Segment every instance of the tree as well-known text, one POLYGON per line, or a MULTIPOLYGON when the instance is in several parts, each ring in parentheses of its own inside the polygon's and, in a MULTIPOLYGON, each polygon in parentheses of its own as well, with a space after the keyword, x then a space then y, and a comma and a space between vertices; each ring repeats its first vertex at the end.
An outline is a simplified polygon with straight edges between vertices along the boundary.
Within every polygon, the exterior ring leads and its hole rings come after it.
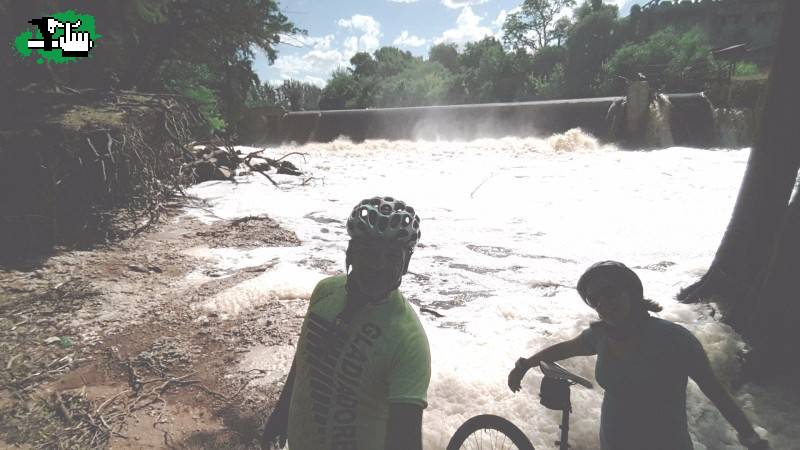
POLYGON ((358 103, 361 89, 358 81, 352 73, 346 69, 340 68, 333 72, 331 77, 322 91, 319 102, 319 108, 324 110, 333 109, 341 109, 362 108, 371 105, 366 105, 358 103))
POLYGON ((282 84, 276 90, 277 104, 291 111, 312 110, 318 109, 319 104, 322 91, 319 87, 310 83, 306 83, 291 79, 289 80, 284 80, 282 84))
POLYGON ((255 82, 251 87, 248 93, 245 104, 249 108, 269 106, 274 106, 278 105, 276 89, 275 90, 270 83, 266 82, 265 83, 255 82))
POLYGON ((557 20, 553 28, 552 34, 552 38, 555 42, 555 46, 558 47, 562 46, 566 41, 573 23, 568 17, 562 17, 557 20))
POLYGON ((455 73, 459 71, 460 67, 458 57, 458 50, 455 44, 447 43, 435 44, 430 49, 428 58, 430 62, 437 62, 451 72, 455 73))
POLYGON ((425 62, 419 61, 409 66, 400 73, 386 79, 381 82, 376 93, 376 106, 383 107, 422 106, 443 104, 447 99, 453 80, 453 74, 437 62, 425 62))
POLYGON ((401 50, 395 47, 382 47, 374 52, 375 61, 377 62, 377 74, 382 77, 387 77, 395 75, 401 72, 409 66, 415 59, 410 52, 401 50))
POLYGON ((773 372, 777 369, 795 368, 800 349, 797 345, 799 335, 797 322, 800 312, 798 277, 800 270, 800 196, 797 185, 800 166, 800 129, 797 125, 795 110, 800 98, 800 55, 796 52, 795 43, 800 41, 800 3, 787 0, 784 4, 783 19, 763 111, 760 131, 750 156, 730 221, 709 270, 699 281, 681 291, 677 297, 684 302, 715 300, 722 310, 723 317, 750 342, 754 350, 750 358, 751 368, 764 372, 773 372))
POLYGON ((514 49, 523 48, 534 50, 548 45, 554 38, 553 33, 557 15, 567 8, 575 5, 575 0, 524 0, 520 11, 509 15, 503 25, 504 41, 514 49))
POLYGON ((617 19, 618 13, 617 7, 613 5, 603 5, 599 11, 595 11, 586 3, 576 10, 576 14, 579 18, 571 28, 566 46, 567 50, 565 69, 565 95, 576 97, 592 96, 599 91, 601 70, 605 62, 621 44, 623 40, 620 23, 617 19), (585 14, 578 14, 578 10, 589 11, 585 14))
MULTIPOLYGON (((73 87, 136 89, 143 91, 170 92, 188 95, 202 104, 207 112, 214 110, 231 124, 242 111, 255 75, 251 67, 256 49, 263 51, 269 61, 274 61, 277 53, 275 48, 283 36, 302 32, 281 13, 275 0, 199 0, 190 2, 167 0, 110 0, 91 4, 90 12, 102 27, 102 51, 93 52, 92 57, 79 64, 51 65, 51 72, 58 83, 73 87)), ((64 2, 36 1, 32 2, 13 2, 9 11, 23 23, 45 11, 57 11, 64 2)), ((15 65, 10 81, 16 86, 30 83, 30 65, 36 61, 24 61, 15 65)))
POLYGON ((480 41, 468 43, 460 57, 460 64, 463 68, 464 76, 464 85, 466 93, 466 102, 483 103, 501 100, 506 101, 510 99, 508 95, 502 95, 509 91, 509 86, 502 84, 503 73, 508 68, 506 64, 506 55, 501 43, 493 37, 486 37, 480 41))
POLYGON ((540 49, 533 55, 531 63, 531 75, 536 78, 543 80, 547 80, 550 76, 557 65, 565 62, 566 51, 563 47, 547 46, 540 49))
POLYGON ((705 32, 697 28, 681 34, 672 28, 667 28, 652 35, 642 42, 626 44, 617 50, 605 65, 604 70, 607 86, 611 85, 618 75, 629 79, 643 72, 652 84, 671 92, 686 90, 702 90, 704 81, 715 66, 711 51, 710 40, 705 32))
POLYGON ((372 55, 366 52, 358 52, 351 57, 350 62, 353 67, 352 72, 357 78, 364 78, 371 77, 377 74, 378 68, 378 63, 372 56, 372 55))

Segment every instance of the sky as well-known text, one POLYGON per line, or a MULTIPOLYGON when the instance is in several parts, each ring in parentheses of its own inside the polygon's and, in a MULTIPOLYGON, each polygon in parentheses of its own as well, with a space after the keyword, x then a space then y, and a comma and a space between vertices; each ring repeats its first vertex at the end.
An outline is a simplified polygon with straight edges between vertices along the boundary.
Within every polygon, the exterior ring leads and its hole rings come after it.
MULTIPOLYGON (((358 51, 372 52, 382 46, 394 46, 418 56, 426 56, 431 46, 442 42, 453 43, 463 46, 467 42, 477 41, 488 35, 502 37, 502 25, 507 14, 519 7, 521 0, 281 0, 279 4, 281 11, 298 27, 308 31, 307 36, 285 36, 277 47, 278 57, 271 66, 263 50, 255 49, 254 69, 261 80, 279 84, 286 79, 295 79, 323 86, 333 71, 339 67, 348 67, 350 58, 358 51)), ((631 5, 635 3, 645 3, 645 0, 606 0, 619 6, 621 15, 627 15, 631 5)))

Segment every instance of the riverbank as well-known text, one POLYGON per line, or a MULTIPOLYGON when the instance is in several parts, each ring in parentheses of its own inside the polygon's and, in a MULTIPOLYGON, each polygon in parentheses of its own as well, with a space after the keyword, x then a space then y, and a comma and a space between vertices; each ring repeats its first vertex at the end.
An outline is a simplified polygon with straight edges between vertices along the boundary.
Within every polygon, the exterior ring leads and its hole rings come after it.
POLYGON ((271 376, 266 369, 242 370, 240 364, 254 347, 268 356, 270 349, 290 346, 298 333, 304 310, 300 301, 271 301, 231 318, 211 311, 198 315, 197 304, 240 283, 269 271, 278 261, 221 272, 202 256, 202 249, 221 247, 240 249, 300 245, 297 235, 264 216, 205 224, 183 214, 188 200, 170 203, 167 216, 151 229, 124 241, 85 250, 61 250, 44 259, 27 261, 0 271, 0 363, 0 440, 20 448, 184 448, 254 448, 257 430, 280 391, 263 381, 271 376))

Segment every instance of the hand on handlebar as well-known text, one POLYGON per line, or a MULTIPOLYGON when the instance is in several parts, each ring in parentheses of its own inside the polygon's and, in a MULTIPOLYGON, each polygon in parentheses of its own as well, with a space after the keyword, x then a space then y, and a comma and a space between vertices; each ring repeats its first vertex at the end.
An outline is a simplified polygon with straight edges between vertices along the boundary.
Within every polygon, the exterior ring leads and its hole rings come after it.
POLYGON ((521 388, 521 382, 527 371, 530 367, 528 366, 527 362, 524 358, 520 358, 515 365, 514 369, 511 370, 508 376, 508 385, 512 392, 518 392, 521 388))

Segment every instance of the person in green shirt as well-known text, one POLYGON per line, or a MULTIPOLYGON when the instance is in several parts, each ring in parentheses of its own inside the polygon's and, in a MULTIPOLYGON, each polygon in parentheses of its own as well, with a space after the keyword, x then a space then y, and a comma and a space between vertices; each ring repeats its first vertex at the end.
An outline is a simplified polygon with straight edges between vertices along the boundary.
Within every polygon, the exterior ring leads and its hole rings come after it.
POLYGON ((413 207, 391 197, 375 197, 361 201, 353 209, 347 221, 347 230, 350 238, 346 254, 346 275, 330 277, 319 282, 313 291, 302 327, 293 363, 277 405, 266 423, 262 437, 262 448, 283 448, 287 441, 291 450, 368 450, 387 449, 420 450, 423 409, 427 406, 427 391, 431 374, 430 350, 426 334, 416 314, 398 289, 420 235, 420 220, 413 207))

